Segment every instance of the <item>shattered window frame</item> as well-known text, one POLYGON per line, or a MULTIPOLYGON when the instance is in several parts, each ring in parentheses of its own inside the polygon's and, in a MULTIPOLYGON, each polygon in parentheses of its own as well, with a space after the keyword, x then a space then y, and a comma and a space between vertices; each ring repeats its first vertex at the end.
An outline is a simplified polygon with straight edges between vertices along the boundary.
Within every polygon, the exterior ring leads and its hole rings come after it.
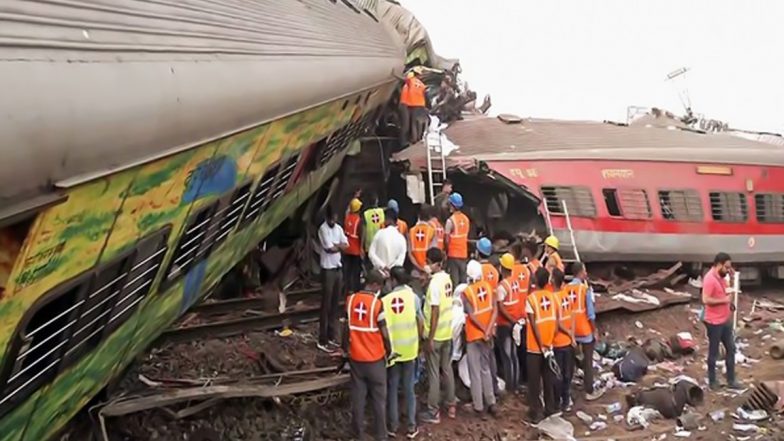
POLYGON ((649 198, 646 190, 639 188, 622 188, 608 187, 602 189, 602 193, 608 213, 612 217, 620 218, 630 220, 648 220, 652 218, 652 211, 649 198), (619 211, 618 215, 611 214, 606 193, 608 191, 612 192, 619 211))
POLYGON ((758 193, 754 195, 756 218, 759 223, 784 223, 784 193, 758 193))
POLYGON ((690 189, 658 189, 657 194, 661 215, 664 220, 675 222, 701 222, 705 221, 705 216, 700 195, 696 190, 690 189))
POLYGON ((748 201, 745 194, 741 192, 709 191, 709 197, 712 219, 717 222, 728 223, 744 223, 748 221, 749 213, 748 201))
POLYGON ((570 217, 577 217, 596 218, 597 214, 597 209, 590 186, 573 186, 541 185, 540 190, 544 203, 550 215, 554 215, 565 216, 562 201, 566 202, 570 217))

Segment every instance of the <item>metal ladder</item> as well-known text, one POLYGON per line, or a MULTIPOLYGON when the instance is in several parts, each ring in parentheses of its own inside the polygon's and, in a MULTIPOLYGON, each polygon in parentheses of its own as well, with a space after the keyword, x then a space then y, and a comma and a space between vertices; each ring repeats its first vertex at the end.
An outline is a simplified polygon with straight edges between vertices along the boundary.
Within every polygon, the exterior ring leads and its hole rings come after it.
POLYGON ((423 137, 423 143, 425 147, 427 155, 427 173, 430 205, 435 203, 435 197, 440 191, 446 178, 446 166, 444 152, 442 147, 440 130, 436 128, 432 131, 428 130, 423 137), (439 191, 436 191, 436 186, 439 191))
MULTIPOLYGON (((569 242, 561 242, 559 251, 563 251, 567 247, 571 248, 571 255, 575 258, 571 259, 562 258, 564 263, 571 263, 581 261, 578 248, 576 242, 575 237, 567 204, 565 200, 562 200, 561 202, 569 233, 569 242)), ((553 235, 551 215, 546 198, 543 203, 545 210, 545 216, 546 226, 550 235, 553 235)), ((570 279, 570 276, 566 277, 570 279)))

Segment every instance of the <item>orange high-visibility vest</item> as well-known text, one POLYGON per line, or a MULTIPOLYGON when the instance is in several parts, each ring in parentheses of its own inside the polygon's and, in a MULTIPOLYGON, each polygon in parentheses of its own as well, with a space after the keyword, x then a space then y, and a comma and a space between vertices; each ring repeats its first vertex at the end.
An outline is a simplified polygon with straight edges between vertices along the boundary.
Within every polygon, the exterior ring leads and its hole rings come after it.
POLYGON ((500 276, 498 271, 496 267, 489 263, 486 262, 481 264, 482 272, 482 280, 488 282, 494 291, 497 287, 499 282, 500 276))
POLYGON ((401 93, 401 103, 402 103, 410 107, 426 107, 426 100, 425 96, 426 86, 419 78, 413 77, 407 79, 405 84, 401 93))
POLYGON ((452 229, 449 234, 449 240, 447 244, 447 256, 452 258, 461 259, 466 259, 468 256, 468 234, 470 227, 470 222, 467 216, 458 210, 450 218, 452 225, 452 229))
POLYGON ((435 231, 432 226, 424 222, 420 222, 410 229, 409 235, 411 246, 411 253, 418 265, 424 267, 427 263, 426 255, 435 234, 435 231))
MULTIPOLYGON (((504 310, 515 322, 521 319, 524 315, 524 297, 521 293, 521 287, 519 279, 515 278, 514 276, 510 276, 501 281, 500 285, 505 290, 506 295, 502 303, 504 310)), ((499 324, 508 326, 513 325, 506 318, 499 314, 498 319, 499 324)))
POLYGON ((398 219, 397 222, 396 226, 398 230, 401 234, 405 236, 408 232, 408 225, 404 220, 398 219))
POLYGON ((348 242, 348 246, 344 252, 345 254, 359 256, 361 249, 361 241, 359 235, 359 228, 361 221, 360 217, 358 213, 348 213, 345 218, 344 224, 348 242))
POLYGON ((442 225, 438 219, 434 218, 429 221, 429 223, 435 232, 436 242, 436 247, 443 251, 444 249, 444 229, 442 225))
POLYGON ((519 287, 520 292, 522 296, 522 299, 524 302, 532 283, 531 278, 532 274, 527 265, 520 263, 516 263, 512 270, 512 278, 518 281, 519 287))
POLYGON ((536 270, 542 267, 541 263, 538 258, 533 258, 528 264, 529 270, 530 268, 531 276, 535 275, 536 270))
POLYGON ((587 299, 588 291, 586 285, 582 283, 574 285, 567 285, 566 288, 567 295, 572 305, 572 312, 574 317, 575 329, 575 337, 586 337, 593 334, 593 328, 587 314, 587 299))
MULTIPOLYGON (((570 330, 573 326, 572 319, 572 308, 567 290, 563 286, 562 289, 554 293, 554 297, 558 306, 558 310, 560 314, 560 318, 559 322, 564 329, 570 330)), ((559 329, 557 332, 553 342, 554 347, 562 348, 571 345, 572 341, 570 335, 564 333, 559 329)))
MULTIPOLYGON (((493 309, 494 294, 492 289, 486 281, 479 281, 468 286, 464 292, 466 299, 471 306, 475 317, 485 328, 491 326, 491 321, 493 309)), ((465 328, 466 330, 466 342, 472 342, 484 339, 484 332, 478 327, 470 319, 466 318, 465 328)))
POLYGON ((533 323, 528 323, 527 330, 526 344, 528 352, 537 353, 541 353, 542 350, 537 343, 533 331, 534 325, 539 332, 541 338, 541 342, 546 348, 552 346, 557 327, 556 318, 556 303, 552 292, 545 290, 537 290, 527 296, 527 302, 533 311, 533 323))
POLYGON ((365 291, 360 291, 351 295, 347 302, 347 313, 349 329, 349 356, 351 360, 362 362, 375 362, 385 358, 385 349, 382 334, 378 325, 378 319, 382 309, 382 301, 372 293, 365 291))

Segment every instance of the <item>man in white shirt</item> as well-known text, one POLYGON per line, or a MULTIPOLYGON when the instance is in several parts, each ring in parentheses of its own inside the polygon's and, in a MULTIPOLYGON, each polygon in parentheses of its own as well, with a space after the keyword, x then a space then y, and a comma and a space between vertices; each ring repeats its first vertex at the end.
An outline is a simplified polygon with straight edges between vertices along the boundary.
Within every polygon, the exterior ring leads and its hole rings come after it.
POLYGON ((340 347, 335 341, 338 306, 342 284, 342 272, 341 251, 348 247, 348 240, 342 228, 337 222, 337 216, 328 205, 326 212, 326 218, 320 227, 318 233, 320 250, 320 262, 323 294, 321 304, 319 341, 317 347, 326 352, 334 352, 340 347))
POLYGON ((381 270, 388 274, 391 268, 404 265, 407 252, 407 242, 405 238, 397 229, 397 214, 390 208, 385 211, 385 227, 376 234, 371 244, 368 252, 368 256, 374 268, 381 270))

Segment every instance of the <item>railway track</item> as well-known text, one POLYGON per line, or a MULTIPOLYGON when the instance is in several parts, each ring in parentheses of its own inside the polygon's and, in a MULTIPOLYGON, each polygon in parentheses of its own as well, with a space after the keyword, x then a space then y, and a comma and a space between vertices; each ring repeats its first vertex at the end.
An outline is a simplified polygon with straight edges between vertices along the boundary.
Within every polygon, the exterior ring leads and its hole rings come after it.
MULTIPOLYGON (((257 313, 256 309, 270 306, 270 298, 240 298, 201 304, 191 309, 189 313, 205 317, 217 315, 252 311, 252 315, 212 321, 205 323, 189 326, 184 326, 167 330, 158 338, 158 343, 181 343, 206 338, 227 337, 251 331, 267 331, 281 328, 285 325, 296 325, 318 320, 320 311, 320 305, 310 305, 293 308, 282 313, 257 313)), ((313 297, 319 293, 320 288, 316 287, 287 292, 286 297, 287 304, 293 304, 313 297)))

